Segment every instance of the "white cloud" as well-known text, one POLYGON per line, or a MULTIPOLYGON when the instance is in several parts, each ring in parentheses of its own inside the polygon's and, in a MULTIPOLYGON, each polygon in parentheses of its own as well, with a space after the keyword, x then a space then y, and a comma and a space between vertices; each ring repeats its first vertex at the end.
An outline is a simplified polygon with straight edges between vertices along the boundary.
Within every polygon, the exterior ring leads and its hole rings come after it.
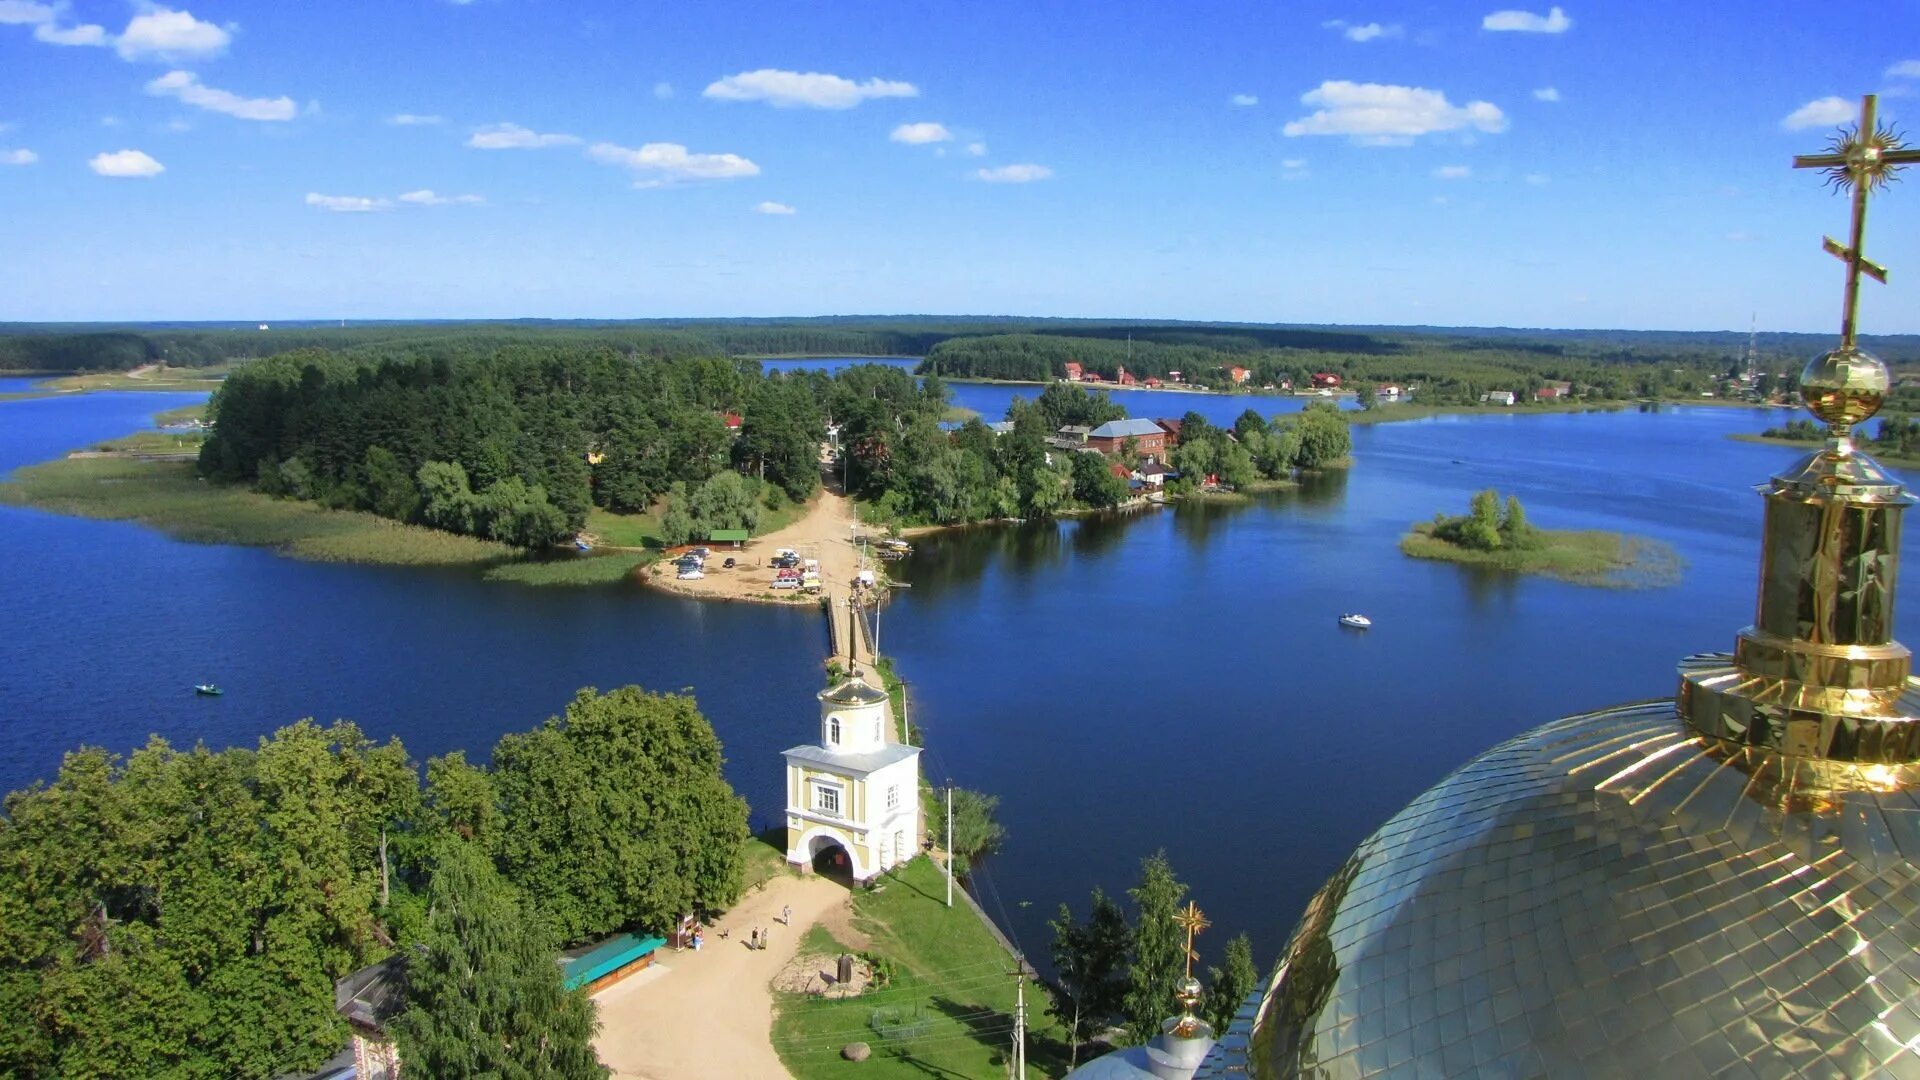
POLYGON ((594 160, 627 168, 636 174, 635 186, 642 188, 660 187, 682 182, 733 179, 758 175, 761 169, 750 160, 732 153, 690 153, 684 145, 669 143, 648 143, 635 150, 608 143, 598 143, 587 149, 587 156, 594 160))
POLYGON ((44 23, 35 27, 34 38, 44 43, 65 46, 104 46, 110 43, 103 27, 95 24, 80 24, 64 27, 51 23, 44 23))
POLYGON ((755 212, 760 214, 781 216, 792 215, 796 213, 796 208, 788 204, 772 201, 762 201, 754 207, 755 212))
POLYGON ((891 141, 915 145, 951 141, 953 137, 952 133, 942 124, 935 122, 902 123, 894 128, 889 137, 891 141))
POLYGON ((15 166, 22 166, 34 164, 39 160, 37 154, 30 149, 20 148, 11 150, 0 150, 0 165, 15 166))
POLYGON ((308 192, 305 197, 305 204, 332 212, 347 213, 361 213, 382 211, 391 209, 393 205, 391 201, 384 198, 357 196, 339 196, 308 192))
POLYGON ((403 193, 397 197, 399 202, 417 205, 429 206, 452 205, 483 205, 485 201, 484 197, 473 194, 466 194, 450 196, 442 196, 430 189, 422 189, 403 193))
POLYGON ((985 156, 988 152, 988 148, 985 143, 976 141, 968 144, 965 148, 965 153, 969 156, 985 156))
POLYGON ((1281 162, 1282 167, 1281 180, 1297 180, 1306 178, 1309 174, 1307 170, 1307 161, 1303 159, 1286 159, 1281 162))
POLYGON ((67 46, 96 46, 108 44, 108 38, 103 27, 92 24, 61 26, 58 22, 68 7, 64 0, 53 3, 43 3, 36 0, 0 0, 0 24, 34 26, 34 38, 45 43, 67 46))
POLYGON ((1920 59, 1914 59, 1897 62, 1887 68, 1885 74, 1888 78, 1907 78, 1920 79, 1920 59))
POLYGON ((1361 24, 1355 24, 1339 19, 1324 21, 1321 28, 1339 31, 1350 41, 1360 43, 1381 39, 1401 38, 1405 32, 1400 24, 1383 24, 1376 22, 1361 24))
POLYGON ((1523 10, 1500 10, 1483 17, 1482 28, 1488 31, 1560 34, 1568 30, 1573 22, 1560 7, 1555 6, 1544 16, 1523 10))
POLYGON ((652 91, 654 97, 663 100, 672 98, 674 95, 674 89, 670 83, 662 81, 655 84, 652 91))
POLYGON ((1532 90, 1532 95, 1535 99, 1544 102, 1559 102, 1563 99, 1556 87, 1548 86, 1532 90))
POLYGON ((826 109, 848 109, 872 98, 917 97, 919 90, 910 83, 873 78, 861 83, 832 74, 795 72, 776 69, 759 69, 722 78, 706 87, 702 96, 721 101, 763 101, 776 107, 804 107, 826 109))
POLYGON ((89 166, 97 175, 119 178, 143 178, 155 176, 164 171, 164 166, 146 153, 138 150, 127 149, 115 152, 99 154, 88 161, 89 166))
POLYGON ((101 117, 100 122, 101 126, 108 127, 118 127, 123 126, 124 121, 116 115, 106 115, 101 117))
POLYGON ((538 133, 509 121, 486 126, 476 130, 465 144, 470 147, 489 150, 512 149, 529 149, 578 144, 581 140, 576 135, 552 133, 538 133))
POLYGON ((1466 165, 1445 165, 1434 169, 1433 174, 1436 178, 1446 180, 1457 180, 1470 178, 1472 174, 1471 167, 1466 165))
POLYGON ((230 31, 215 24, 197 19, 189 12, 155 6, 147 8, 133 18, 115 42, 117 53, 125 60, 154 60, 170 62, 209 58, 224 53, 232 38, 230 31))
POLYGON ((1018 163, 992 168, 977 169, 974 175, 982 181, 998 183, 1025 183, 1046 180, 1053 177, 1053 171, 1048 167, 1042 165, 1027 163, 1018 163))
POLYGON ((428 115, 405 113, 400 113, 390 117, 387 123, 398 126, 416 126, 437 125, 443 123, 443 118, 438 115, 428 115))
POLYGON ((0 24, 17 25, 37 25, 52 22, 56 16, 56 10, 52 5, 29 0, 0 0, 0 24))
POLYGON ((1509 124, 1499 107, 1481 100, 1457 107, 1449 103, 1442 91, 1402 86, 1330 80, 1301 96, 1302 103, 1317 109, 1312 115, 1286 123, 1282 130, 1288 136, 1345 135, 1362 145, 1405 145, 1418 136, 1470 128, 1489 133, 1503 132, 1509 124))
POLYGON ((1550 183, 1551 178, 1547 174, 1537 173, 1528 173, 1523 178, 1525 183, 1536 186, 1541 186, 1550 183))
POLYGON ((1230 104, 1239 107, 1249 107, 1257 105, 1259 100, 1257 96, 1250 94, 1240 93, 1231 96, 1229 100, 1230 104))
POLYGON ((1810 128, 1842 124, 1854 119, 1854 104, 1838 96, 1828 96, 1807 103, 1783 119, 1782 125, 1786 130, 1793 131, 1810 128))
POLYGON ((176 69, 149 82, 145 89, 149 95, 174 97, 186 104, 243 119, 262 121, 289 121, 297 115, 297 106, 290 97, 266 98, 245 98, 228 91, 210 87, 200 82, 194 73, 176 69))

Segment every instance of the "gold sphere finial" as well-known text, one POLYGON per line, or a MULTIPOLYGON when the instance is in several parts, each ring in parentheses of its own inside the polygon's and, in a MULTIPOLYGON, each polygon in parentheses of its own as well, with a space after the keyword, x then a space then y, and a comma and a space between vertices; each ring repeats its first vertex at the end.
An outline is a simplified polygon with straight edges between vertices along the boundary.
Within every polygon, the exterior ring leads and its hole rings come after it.
POLYGON ((1878 412, 1890 388, 1891 380, 1889 370, 1883 361, 1849 342, 1811 359, 1800 375, 1800 394, 1807 409, 1828 425, 1833 437, 1845 441, 1850 440, 1852 427, 1870 418, 1878 412))

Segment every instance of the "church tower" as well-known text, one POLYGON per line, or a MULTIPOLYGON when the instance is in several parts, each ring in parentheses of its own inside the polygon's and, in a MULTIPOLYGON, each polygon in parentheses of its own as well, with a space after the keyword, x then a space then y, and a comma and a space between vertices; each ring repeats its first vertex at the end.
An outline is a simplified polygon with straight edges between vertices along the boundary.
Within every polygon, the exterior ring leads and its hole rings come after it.
POLYGON ((865 881, 911 858, 920 848, 919 748, 897 742, 888 695, 855 676, 821 692, 819 740, 786 750, 788 862, 801 869, 844 872, 856 881, 865 881))

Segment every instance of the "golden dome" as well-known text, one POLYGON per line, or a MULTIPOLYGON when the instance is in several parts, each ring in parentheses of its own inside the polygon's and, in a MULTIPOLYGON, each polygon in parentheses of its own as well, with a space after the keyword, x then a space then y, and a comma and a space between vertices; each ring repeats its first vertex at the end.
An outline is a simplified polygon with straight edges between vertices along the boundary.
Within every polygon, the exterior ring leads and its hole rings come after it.
MULTIPOLYGON (((1430 790, 1364 842, 1311 902, 1260 1005, 1248 1051, 1254 1077, 1475 1076, 1920 1076, 1920 764, 1837 764, 1729 744, 1691 730, 1669 700, 1572 717, 1531 731, 1479 757, 1430 790)), ((1717 668, 1725 656, 1689 662, 1717 668)))

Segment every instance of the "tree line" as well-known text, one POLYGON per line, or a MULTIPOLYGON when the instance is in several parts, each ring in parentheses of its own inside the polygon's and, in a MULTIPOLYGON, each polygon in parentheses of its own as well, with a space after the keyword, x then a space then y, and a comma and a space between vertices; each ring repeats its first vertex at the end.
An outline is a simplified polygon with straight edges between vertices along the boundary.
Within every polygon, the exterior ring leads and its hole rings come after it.
POLYGON ((721 744, 691 698, 625 688, 602 695, 587 689, 537 729, 501 738, 487 767, 452 753, 418 765, 396 739, 377 744, 348 720, 323 727, 309 720, 280 729, 253 748, 178 750, 157 737, 124 758, 91 746, 68 754, 54 781, 7 795, 0 834, 0 1075, 23 1077, 268 1077, 315 1068, 341 1047, 348 1032, 335 1010, 334 981, 397 952, 404 958, 405 1013, 393 1023, 403 1058, 424 1075, 603 1076, 592 1051, 593 1011, 582 995, 563 992, 555 950, 620 929, 668 930, 683 913, 724 909, 740 893, 747 807, 721 776, 721 744))
POLYGON ((701 496, 700 489, 725 471, 752 477, 751 498, 769 505, 809 496, 819 484, 817 453, 822 422, 813 383, 804 376, 761 375, 756 364, 711 357, 630 357, 604 347, 515 347, 492 352, 361 356, 304 350, 247 365, 234 372, 213 395, 207 412, 213 429, 199 458, 202 474, 222 481, 252 483, 260 490, 532 547, 555 543, 578 532, 590 507, 643 512, 671 493, 688 504, 730 504, 740 484, 701 496))

